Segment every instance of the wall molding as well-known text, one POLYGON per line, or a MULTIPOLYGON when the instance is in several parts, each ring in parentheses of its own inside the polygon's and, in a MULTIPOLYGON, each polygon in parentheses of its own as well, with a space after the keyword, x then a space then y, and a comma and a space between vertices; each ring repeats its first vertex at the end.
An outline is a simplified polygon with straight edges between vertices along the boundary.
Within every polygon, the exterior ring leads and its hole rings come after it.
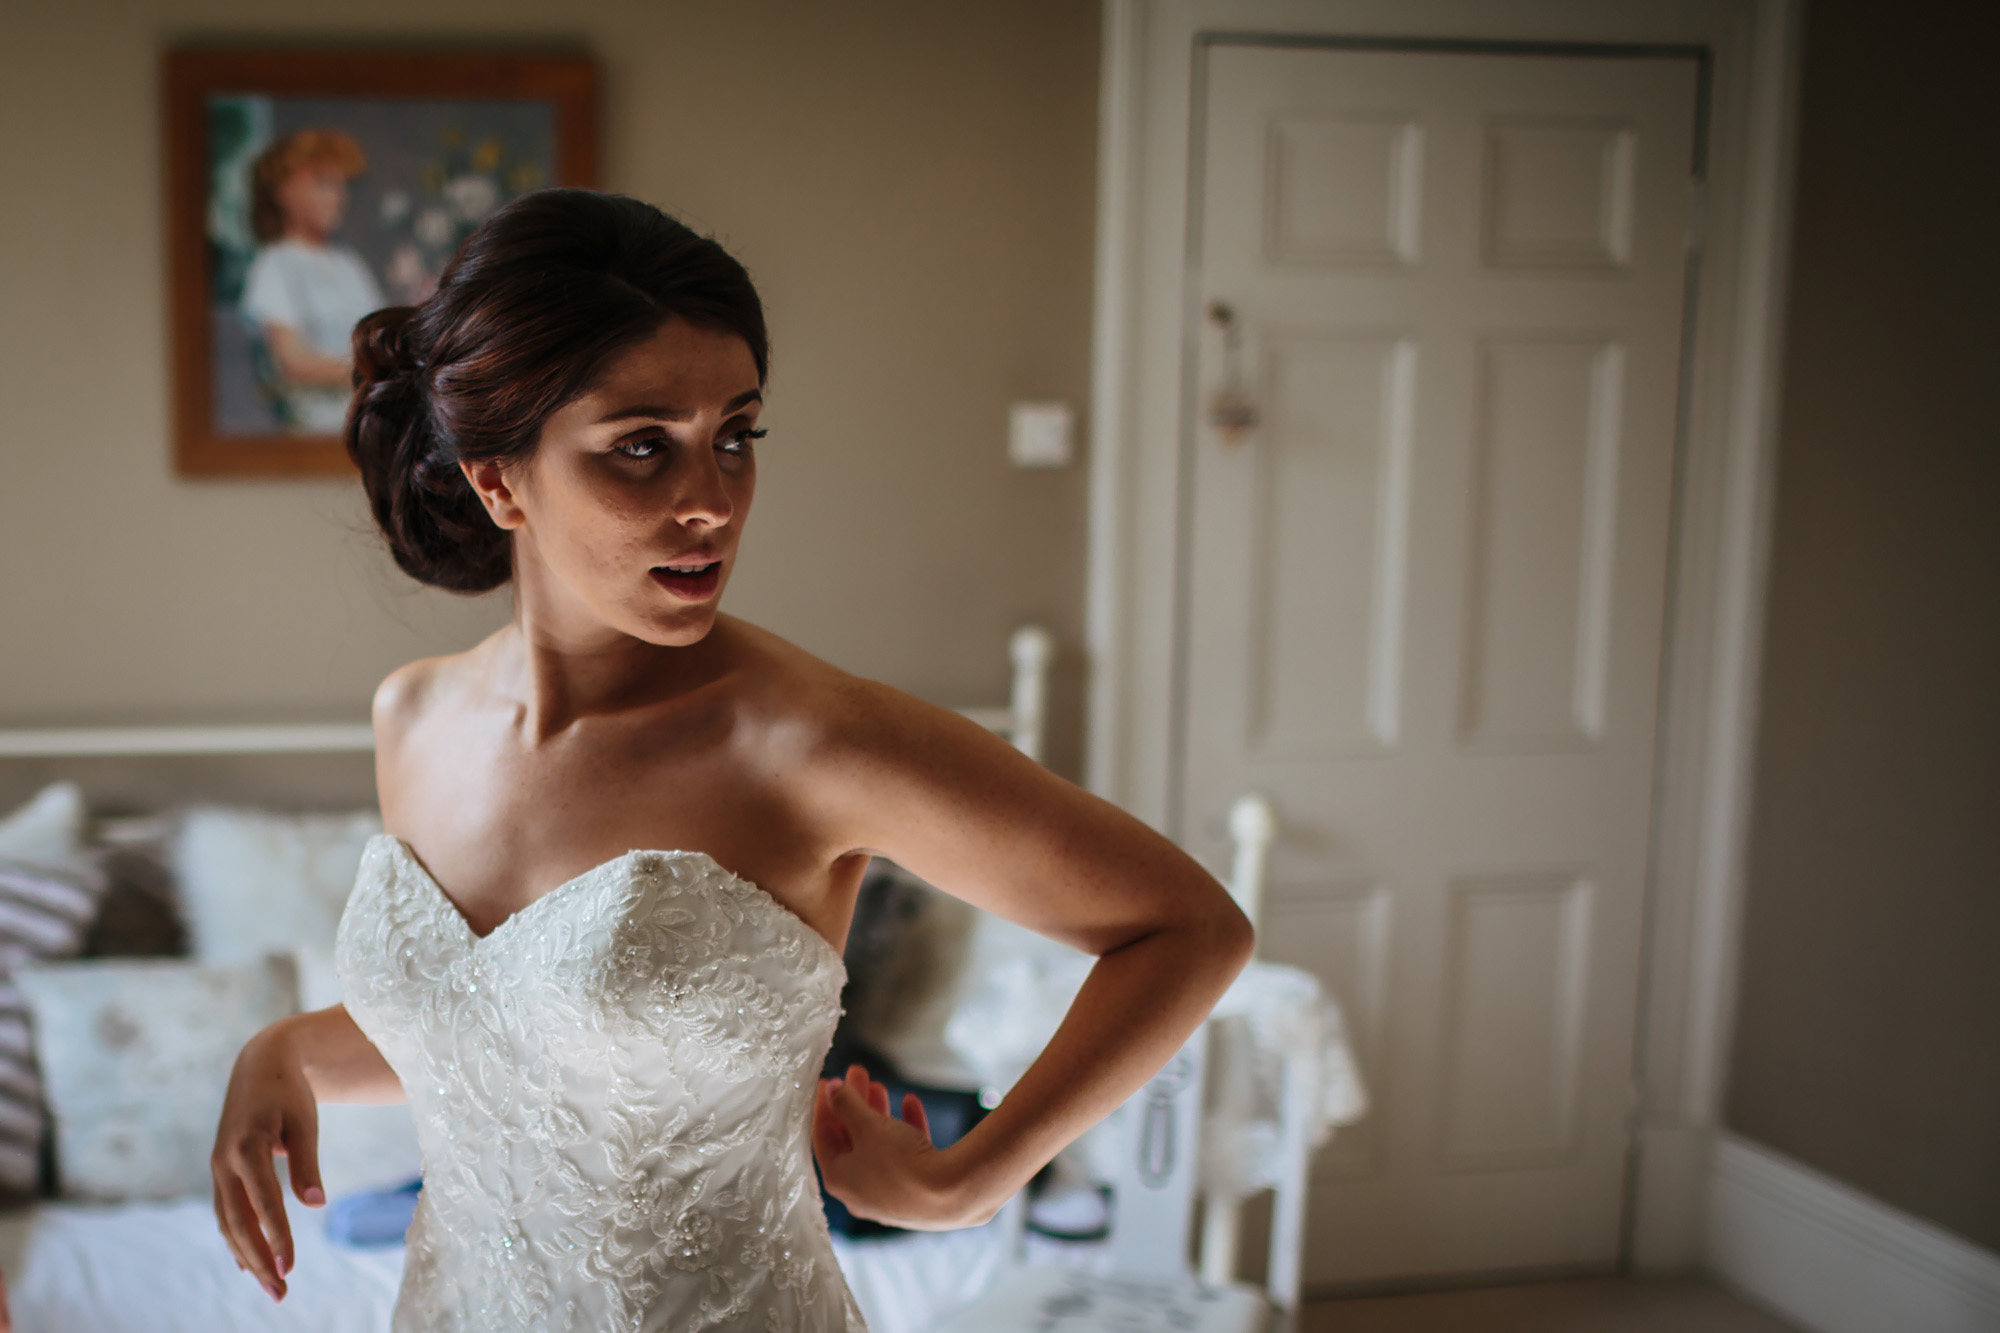
POLYGON ((1709 1189, 1703 1265, 1728 1285, 1816 1333, 1992 1333, 2000 1328, 2000 1257, 1752 1142, 1725 1133, 1715 1145, 1709 1189))

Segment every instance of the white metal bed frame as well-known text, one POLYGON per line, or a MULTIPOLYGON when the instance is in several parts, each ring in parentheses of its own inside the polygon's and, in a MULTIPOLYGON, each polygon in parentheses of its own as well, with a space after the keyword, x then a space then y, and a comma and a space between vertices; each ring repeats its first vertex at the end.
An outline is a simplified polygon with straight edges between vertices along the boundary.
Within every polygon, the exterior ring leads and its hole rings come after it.
MULTIPOLYGON (((372 729, 368 723, 281 723, 271 724, 132 726, 0 729, 0 759, 328 753, 368 752, 374 748, 372 729)), ((1019 750, 1038 761, 1043 759, 1048 670, 1054 654, 1054 639, 1046 629, 1028 624, 1014 631, 1009 643, 1012 678, 1008 706, 966 707, 956 711, 1009 739, 1019 750)))
MULTIPOLYGON (((358 753, 373 751, 373 731, 367 723, 281 723, 0 729, 0 760, 358 753)), ((1237 1187, 1198 1177, 1191 1161, 1178 1171, 1177 1206, 1160 1211, 1150 1228, 1137 1217, 1126 1217, 1120 1250, 1133 1256, 1145 1254, 1155 1232, 1172 1233, 1166 1252, 1177 1256, 1184 1246, 1188 1207, 1196 1192, 1206 1197, 1198 1268, 1203 1281, 1220 1287, 1233 1277, 1239 1245, 1242 1200, 1237 1187)), ((1009 636, 1011 681, 1007 705, 958 708, 961 714, 1005 738, 1026 755, 1040 762, 1044 753, 1049 668, 1054 654, 1054 637, 1040 626, 1026 625, 1009 636)), ((1284 1157, 1300 1164, 1299 1180, 1278 1182, 1266 1291, 1277 1326, 1284 1326, 1298 1301, 1300 1240, 1304 1221, 1303 1160, 1309 1149, 1302 1139, 1286 1143, 1284 1157)), ((1228 887, 1255 921, 1260 904, 1267 850, 1277 827, 1272 809, 1262 796, 1251 794, 1238 800, 1229 820, 1235 853, 1228 887)), ((1240 1131, 1245 1110, 1239 1097, 1225 1095, 1208 1116, 1207 1134, 1227 1137, 1240 1131)), ((1210 1045, 1209 1058, 1233 1067, 1244 1059, 1242 1034, 1225 1028, 1210 1045)), ((1009 1204, 1006 1228, 1017 1251, 1024 1208, 1019 1198, 1009 1204)), ((1288 1107, 1287 1138, 1299 1137, 1306 1118, 1299 1107, 1288 1107)), ((1302 1078, 1288 1077, 1285 1097, 1293 1101, 1307 1092, 1302 1078)), ((1247 1071, 1239 1071, 1232 1083, 1247 1083, 1247 1071)), ((1191 1123, 1200 1123, 1201 1111, 1193 1107, 1191 1123)))

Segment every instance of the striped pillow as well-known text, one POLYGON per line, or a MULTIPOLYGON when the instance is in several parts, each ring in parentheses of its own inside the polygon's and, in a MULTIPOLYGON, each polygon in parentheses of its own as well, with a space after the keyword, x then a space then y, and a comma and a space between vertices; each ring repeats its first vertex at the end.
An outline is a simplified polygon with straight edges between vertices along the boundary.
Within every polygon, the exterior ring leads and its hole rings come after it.
POLYGON ((0 1195, 20 1197, 37 1193, 45 1126, 39 1070, 35 1055, 26 1001, 14 978, 14 969, 24 962, 71 957, 77 954, 107 885, 102 871, 88 864, 0 860, 0 1195))

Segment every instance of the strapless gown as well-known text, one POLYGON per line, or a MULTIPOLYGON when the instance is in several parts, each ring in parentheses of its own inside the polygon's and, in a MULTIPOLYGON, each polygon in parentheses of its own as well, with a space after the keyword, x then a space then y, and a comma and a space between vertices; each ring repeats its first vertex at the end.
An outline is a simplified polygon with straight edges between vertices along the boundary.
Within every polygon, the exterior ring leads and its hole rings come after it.
POLYGON ((809 1120, 819 1070, 833 1034, 846 970, 832 946, 766 892, 699 852, 631 851, 549 891, 480 938, 403 841, 387 833, 369 840, 339 931, 335 960, 349 1012, 400 1077, 417 1124, 425 1172, 393 1324, 397 1333, 509 1330, 856 1333, 866 1326, 836 1264, 811 1163, 809 1120))

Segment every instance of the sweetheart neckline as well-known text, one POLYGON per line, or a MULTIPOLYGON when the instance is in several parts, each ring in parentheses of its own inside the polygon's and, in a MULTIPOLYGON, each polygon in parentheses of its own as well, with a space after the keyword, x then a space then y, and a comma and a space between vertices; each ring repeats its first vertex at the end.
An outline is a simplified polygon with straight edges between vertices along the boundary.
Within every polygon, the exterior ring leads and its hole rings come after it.
POLYGON ((557 898, 608 869, 644 856, 697 859, 708 865, 730 883, 749 891, 749 900, 760 902, 821 948, 845 975, 844 958, 826 937, 763 887, 733 872, 707 852, 691 849, 632 849, 589 868, 533 898, 510 913, 483 935, 475 930, 463 910, 419 858, 412 847, 398 835, 385 832, 376 836, 389 842, 447 910, 475 949, 500 935, 516 921, 550 899, 557 898))

